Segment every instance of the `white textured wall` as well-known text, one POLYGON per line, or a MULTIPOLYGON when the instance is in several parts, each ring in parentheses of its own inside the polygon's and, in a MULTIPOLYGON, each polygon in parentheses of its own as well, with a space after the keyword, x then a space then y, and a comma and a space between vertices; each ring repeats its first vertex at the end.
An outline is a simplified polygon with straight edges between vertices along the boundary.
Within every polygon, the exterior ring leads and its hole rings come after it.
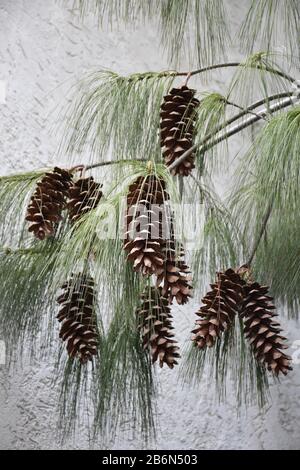
MULTIPOLYGON (((0 0, 0 80, 7 81, 7 104, 0 106, 0 154, 2 174, 42 166, 57 161, 56 154, 60 136, 55 125, 68 88, 87 71, 102 66, 124 73, 139 71, 167 69, 168 65, 160 54, 155 31, 144 27, 131 31, 99 32, 93 18, 80 28, 69 11, 56 4, 55 0, 0 0)), ((231 449, 297 449, 300 443, 300 366, 295 366, 295 370, 280 385, 272 387, 272 403, 265 416, 261 416, 254 407, 236 418, 234 398, 229 396, 227 404, 219 406, 212 403, 213 396, 203 389, 197 390, 179 386, 176 371, 160 371, 161 383, 159 402, 160 429, 157 443, 151 446, 161 449, 231 449)), ((45 449, 57 447, 55 405, 51 371, 54 360, 50 357, 39 363, 29 363, 25 357, 23 366, 17 363, 15 373, 8 372, 4 366, 0 366, 0 449, 45 449)), ((187 338, 192 320, 193 306, 176 310, 176 330, 181 332, 181 339, 187 338)), ((248 1, 228 1, 233 29, 240 19, 248 1)), ((83 428, 75 442, 67 442, 65 448, 88 448, 87 431, 83 428)), ((114 448, 141 448, 142 442, 128 440, 121 435, 114 448)), ((221 90, 230 71, 222 72, 209 85, 210 89, 221 90)), ((287 326, 290 340, 300 338, 300 327, 290 322, 287 326)), ((239 149, 239 139, 231 142, 233 153, 239 149)), ((95 448, 102 448, 104 444, 100 441, 95 443, 95 448)), ((236 51, 231 51, 231 59, 238 57, 236 51)))

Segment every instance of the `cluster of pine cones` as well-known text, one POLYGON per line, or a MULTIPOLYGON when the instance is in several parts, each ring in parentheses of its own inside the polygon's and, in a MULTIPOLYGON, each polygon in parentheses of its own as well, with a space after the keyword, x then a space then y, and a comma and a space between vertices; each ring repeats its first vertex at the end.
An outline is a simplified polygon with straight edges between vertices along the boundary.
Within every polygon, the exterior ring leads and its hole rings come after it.
POLYGON ((178 304, 185 304, 192 295, 192 288, 190 282, 190 272, 184 260, 184 252, 182 248, 177 246, 174 231, 173 215, 168 204, 169 198, 164 181, 152 173, 144 177, 139 177, 129 188, 127 198, 126 229, 124 245, 124 249, 127 253, 127 260, 133 263, 133 269, 144 276, 153 276, 155 279, 154 283, 156 286, 142 294, 142 303, 137 312, 142 339, 144 348, 148 350, 153 362, 159 361, 161 368, 165 362, 172 369, 179 355, 178 348, 171 332, 172 328, 172 318, 169 305, 173 303, 174 298, 178 304))
MULTIPOLYGON (((150 354, 152 361, 173 368, 180 356, 177 342, 173 339, 171 305, 175 299, 179 305, 187 303, 192 294, 190 271, 185 261, 185 253, 182 246, 175 237, 174 216, 169 205, 169 196, 163 179, 148 171, 147 175, 139 177, 128 187, 124 247, 128 262, 132 263, 134 271, 153 280, 152 284, 141 296, 141 303, 137 311, 137 321, 143 347, 150 354)), ((211 284, 211 289, 202 300, 203 304, 197 313, 200 318, 196 322, 192 340, 199 349, 212 347, 225 331, 232 327, 237 316, 244 320, 244 334, 250 343, 256 359, 261 362, 276 375, 285 374, 291 369, 291 358, 284 353, 285 339, 281 334, 280 325, 274 319, 274 306, 267 287, 248 280, 249 269, 244 266, 236 270, 231 269, 217 274, 215 283, 211 284)), ((66 208, 71 224, 77 223, 82 216, 97 206, 102 196, 101 185, 91 177, 74 180, 71 172, 56 167, 52 172, 47 172, 38 184, 29 204, 26 219, 30 222, 29 231, 41 240, 54 235, 66 208)), ((81 363, 85 363, 97 354, 98 336, 95 309, 95 297, 94 282, 87 272, 72 274, 71 278, 62 286, 63 292, 56 301, 61 305, 57 318, 61 323, 60 337, 66 342, 68 355, 79 358, 81 363)), ((171 166, 189 150, 189 155, 171 168, 172 175, 188 176, 194 167, 195 156, 193 152, 194 130, 199 102, 195 97, 195 91, 185 85, 180 88, 173 88, 164 98, 161 108, 160 137, 166 166, 171 166)))
MULTIPOLYGON (((93 177, 81 178, 74 182, 72 172, 55 167, 52 172, 47 172, 38 184, 36 190, 32 196, 27 211, 26 220, 30 223, 29 229, 40 241, 55 235, 60 221, 63 217, 63 212, 67 210, 69 220, 73 225, 85 214, 97 206, 102 196, 101 184, 95 182, 93 177)), ((67 344, 67 351, 70 357, 77 357, 81 363, 85 363, 97 354, 98 336, 95 309, 95 296, 93 279, 86 273, 78 273, 72 275, 70 280, 62 286, 63 292, 56 301, 62 306, 57 316, 61 324, 60 336, 67 344)))
POLYGON ((256 359, 264 365, 277 376, 281 373, 286 375, 291 368, 291 357, 285 354, 282 350, 287 348, 285 343, 286 338, 280 334, 282 330, 278 322, 273 319, 276 315, 274 311, 275 307, 272 303, 273 298, 268 295, 268 288, 250 280, 245 280, 243 274, 248 272, 246 265, 235 271, 230 268, 224 272, 217 272, 215 283, 211 284, 211 289, 202 300, 203 305, 196 314, 201 318, 196 321, 196 327, 193 331, 192 340, 199 349, 213 346, 222 333, 232 327, 237 315, 244 320, 244 333, 251 346, 256 359))

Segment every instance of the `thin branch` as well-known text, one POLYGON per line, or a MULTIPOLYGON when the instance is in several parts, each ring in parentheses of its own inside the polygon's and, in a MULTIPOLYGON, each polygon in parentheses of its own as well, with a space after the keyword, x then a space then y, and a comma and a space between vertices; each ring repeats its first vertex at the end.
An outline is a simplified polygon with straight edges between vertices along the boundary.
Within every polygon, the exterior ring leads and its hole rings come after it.
POLYGON ((85 166, 85 170, 90 170, 96 168, 105 166, 110 165, 125 163, 140 162, 146 162, 149 160, 145 159, 126 159, 122 160, 111 160, 97 163, 85 166))
MULTIPOLYGON (((233 116, 223 123, 214 129, 214 131, 206 135, 201 143, 205 143, 215 136, 215 134, 219 132, 225 128, 229 125, 243 117, 249 113, 254 109, 272 101, 283 98, 295 96, 293 92, 281 92, 255 102, 242 110, 242 112, 233 116)), ((255 115, 259 115, 256 112, 255 115)), ((229 103, 232 104, 234 103, 229 103)), ((262 118, 264 117, 259 117, 262 118)))
POLYGON ((257 239, 256 239, 251 253, 248 262, 246 263, 248 267, 250 267, 254 258, 260 243, 264 234, 266 230, 267 226, 272 210, 273 206, 273 202, 272 201, 269 205, 264 218, 262 222, 262 225, 259 233, 257 239))
MULTIPOLYGON (((226 99, 226 103, 231 106, 242 111, 243 113, 245 110, 246 109, 237 104, 226 99)), ((247 114, 255 115, 259 117, 259 119, 267 120, 264 116, 260 116, 256 113, 255 112, 248 109, 247 110, 247 114)))
MULTIPOLYGON (((227 63, 222 63, 204 67, 190 72, 174 72, 174 76, 188 76, 188 75, 192 76, 197 75, 208 71, 222 68, 235 67, 243 66, 246 65, 242 62, 229 62, 227 63)), ((294 84, 296 84, 299 89, 299 85, 296 79, 290 75, 282 71, 265 66, 260 66, 258 63, 254 66, 249 65, 250 68, 256 68, 260 70, 264 70, 270 73, 272 73, 281 77, 294 84)), ((165 74, 170 73, 169 71, 165 74)))
MULTIPOLYGON (((232 127, 222 134, 206 143, 200 142, 194 145, 183 154, 168 167, 170 171, 174 169, 196 150, 200 146, 200 152, 204 152, 213 147, 224 140, 236 134, 259 120, 261 116, 264 116, 268 114, 273 113, 279 110, 289 106, 297 99, 297 96, 293 96, 288 98, 287 98, 278 103, 276 103, 268 108, 264 108, 255 115, 248 118, 248 119, 237 125, 232 127)), ((206 137, 205 141, 208 139, 206 137)))
MULTIPOLYGON (((229 131, 211 142, 208 142, 219 132, 237 120, 245 116, 252 110, 266 103, 277 99, 290 97, 289 101, 283 104, 279 103, 268 109, 268 113, 276 111, 292 104, 294 95, 292 92, 283 92, 271 96, 265 99, 260 100, 252 104, 243 110, 238 114, 232 117, 215 129, 215 131, 207 136, 200 142, 196 144, 172 164, 169 169, 175 168, 179 164, 192 153, 199 146, 204 146, 201 150, 205 151, 234 134, 262 118, 267 114, 267 107, 259 112, 252 115, 250 119, 228 130, 229 131)), ((146 159, 128 159, 126 160, 113 160, 101 162, 85 166, 85 170, 89 170, 100 167, 124 163, 141 162, 149 161, 146 159)))

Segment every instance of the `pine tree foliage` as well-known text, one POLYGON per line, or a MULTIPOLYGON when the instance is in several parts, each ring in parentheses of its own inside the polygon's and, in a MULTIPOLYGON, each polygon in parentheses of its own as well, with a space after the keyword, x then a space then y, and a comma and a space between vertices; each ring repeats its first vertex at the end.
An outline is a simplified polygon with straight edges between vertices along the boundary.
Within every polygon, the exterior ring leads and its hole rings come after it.
MULTIPOLYGON (((289 313, 298 317, 297 307, 299 300, 299 270, 296 262, 298 250, 297 246, 299 219, 292 208, 296 208, 299 197, 299 170, 300 116, 299 106, 272 118, 263 129, 239 167, 237 171, 237 178, 236 191, 232 198, 232 205, 235 209, 237 223, 242 233, 246 250, 252 247, 262 228, 265 224, 265 231, 252 267, 260 277, 270 284, 272 293, 278 298, 282 299, 289 307, 289 313)), ((249 250, 245 257, 249 257, 249 250)))
POLYGON ((16 357, 16 353, 21 351, 25 343, 29 342, 32 352, 38 356, 40 345, 49 345, 53 336, 53 319, 47 315, 47 311, 55 306, 55 293, 48 289, 52 279, 54 262, 53 255, 59 242, 49 241, 42 242, 39 247, 33 247, 16 249, 2 248, 0 252, 0 290, 1 300, 0 329, 7 343, 8 355, 16 357))
POLYGON ((283 91, 291 90, 295 86, 294 79, 285 71, 283 54, 263 50, 249 55, 239 66, 234 74, 229 87, 228 94, 228 98, 238 103, 244 107, 249 106, 255 99, 264 98, 283 91))
MULTIPOLYGON (((250 268, 254 279, 268 284, 274 297, 288 307, 289 314, 297 319, 300 304, 299 235, 300 226, 298 218, 300 125, 299 88, 296 74, 285 65, 297 63, 296 43, 299 12, 298 2, 261 1, 253 3, 241 32, 244 45, 251 55, 240 63, 215 63, 223 52, 227 37, 223 2, 214 0, 91 0, 75 0, 73 6, 83 15, 96 11, 101 27, 107 19, 111 24, 159 19, 161 38, 174 64, 183 53, 191 64, 202 66, 200 70, 135 73, 125 77, 108 70, 96 71, 83 79, 67 112, 67 124, 60 150, 69 155, 73 183, 65 197, 49 239, 39 240, 29 233, 25 218, 27 205, 53 169, 44 169, 18 175, 0 177, 0 222, 1 230, 0 269, 0 330, 9 343, 10 353, 17 353, 28 341, 34 350, 60 344, 56 315, 63 323, 61 335, 68 347, 59 345, 55 373, 62 386, 59 401, 62 437, 73 432, 78 417, 88 418, 94 436, 99 432, 103 439, 114 439, 119 429, 127 422, 147 439, 155 433, 155 408, 156 382, 150 360, 172 367, 180 358, 171 330, 172 302, 185 305, 194 290, 194 298, 204 299, 194 333, 194 340, 183 354, 183 376, 195 386, 202 382, 206 372, 215 382, 220 400, 224 399, 229 379, 235 388, 238 406, 254 402, 263 405, 268 397, 269 378, 265 365, 275 376, 290 370, 290 359, 282 350, 283 338, 273 317, 271 299, 266 287, 247 278, 250 268), (161 269, 150 270, 145 277, 127 261, 126 244, 128 232, 124 219, 129 206, 135 206, 141 197, 146 203, 149 216, 156 194, 149 181, 160 182, 159 203, 166 206, 171 238, 159 237, 161 269), (165 163, 160 141, 174 136, 160 134, 160 119, 170 119, 164 114, 170 91, 186 88, 189 83, 198 111, 193 117, 193 137, 177 158, 165 163), (256 131, 255 122, 261 123, 256 137, 245 154, 240 150, 236 178, 229 179, 232 190, 227 200, 213 188, 237 162, 232 157, 229 138, 245 129, 256 131), (199 82, 206 72, 225 67, 231 68, 233 78, 222 94, 213 90, 204 91, 199 82), (279 14, 290 37, 288 54, 273 54, 269 49, 274 40, 279 14), (208 275, 212 277, 218 275, 209 293, 203 297, 208 275), (254 52, 253 41, 264 42, 267 52, 254 52), (59 308, 55 301, 62 284, 65 290, 59 308), (74 155, 84 155, 86 168, 74 161, 74 155), (227 270, 228 266, 239 266, 248 264, 246 271, 227 270), (185 161, 192 163, 185 172, 176 167, 185 161), (77 282, 79 273, 89 273, 89 277, 77 282)), ((142 248, 139 239, 128 251, 142 248)), ((146 242, 142 247, 145 251, 150 248, 146 242)), ((30 218, 37 215, 35 206, 30 218)), ((167 111, 174 111, 172 102, 167 111)), ((130 214, 127 223, 136 217, 130 214)))
POLYGON ((282 2, 281 0, 252 0, 251 4, 240 31, 240 35, 244 48, 249 51, 253 51, 255 43, 259 42, 264 49, 270 50, 283 45, 277 43, 278 37, 282 36, 287 40, 284 45, 285 51, 292 59, 299 63, 300 51, 299 47, 300 27, 300 6, 298 0, 291 0, 282 2))
POLYGON ((226 11, 223 1, 211 0, 193 0, 189 1, 181 0, 91 0, 75 0, 73 4, 74 11, 79 10, 81 17, 91 14, 97 14, 99 25, 104 26, 106 22, 111 26, 125 22, 132 24, 145 20, 149 20, 159 27, 162 45, 166 50, 172 64, 176 66, 180 58, 188 56, 190 61, 197 64, 208 64, 224 55, 225 47, 229 37, 226 21, 226 11))
MULTIPOLYGON (((161 44, 168 54, 169 60, 175 67, 181 57, 188 57, 189 63, 196 66, 216 62, 226 54, 226 45, 230 45, 235 39, 231 35, 227 25, 228 11, 228 6, 224 0, 110 0, 73 0, 72 6, 75 13, 79 12, 81 19, 90 14, 97 15, 100 28, 107 24, 112 28, 116 24, 138 24, 144 21, 152 21, 159 24, 161 44)), ((283 45, 285 54, 291 56, 295 63, 299 63, 299 29, 300 9, 298 0, 252 0, 249 9, 241 19, 240 38, 241 44, 246 52, 253 52, 255 47, 259 49, 272 50, 283 46, 277 38, 283 35, 285 41, 283 45)), ((64 1, 69 4, 69 0, 64 1)))
POLYGON ((174 72, 134 74, 127 77, 122 76, 110 71, 102 70, 88 75, 81 83, 79 88, 75 92, 70 109, 67 113, 69 117, 62 150, 71 154, 80 153, 87 149, 91 152, 91 162, 95 159, 106 159, 109 151, 120 159, 136 159, 138 155, 146 159, 160 159, 159 140, 157 130, 157 125, 159 118, 160 107, 163 97, 169 89, 174 79, 174 72))

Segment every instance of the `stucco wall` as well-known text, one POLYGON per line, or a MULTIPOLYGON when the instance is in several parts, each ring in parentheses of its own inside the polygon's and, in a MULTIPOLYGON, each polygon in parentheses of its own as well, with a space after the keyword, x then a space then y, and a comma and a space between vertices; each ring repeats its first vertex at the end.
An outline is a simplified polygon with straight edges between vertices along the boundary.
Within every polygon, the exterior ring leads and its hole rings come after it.
MULTIPOLYGON (((42 166, 57 161, 56 154, 60 138, 57 122, 64 121, 59 112, 65 101, 66 92, 86 71, 102 66, 124 73, 169 68, 166 59, 160 54, 155 29, 147 27, 109 32, 99 31, 93 17, 81 27, 75 21, 71 13, 53 0, 0 0, 0 80, 7 82, 7 100, 5 105, 0 105, 0 146, 1 174, 42 166)), ((174 371, 159 371, 161 382, 159 402, 159 414, 160 428, 157 442, 151 447, 161 449, 230 449, 297 449, 300 443, 300 366, 296 365, 294 372, 279 385, 272 387, 272 403, 265 415, 261 416, 254 407, 236 417, 234 399, 228 393, 228 402, 220 407, 213 403, 213 395, 204 390, 178 386, 178 377, 174 371)), ((57 447, 55 405, 52 380, 53 359, 30 363, 25 354, 23 364, 18 362, 13 372, 8 373, 6 366, 0 365, 0 449, 45 449, 57 447)), ((175 316, 176 328, 182 340, 187 338, 194 309, 192 305, 177 310, 175 316)), ((227 1, 234 30, 247 4, 248 0, 238 1, 227 1)), ((88 448, 87 429, 83 427, 75 441, 67 441, 65 448, 88 448)), ((143 443, 122 436, 113 444, 114 448, 140 448, 143 443)), ((209 82, 209 89, 220 90, 231 72, 224 71, 209 82)), ((291 341, 300 338, 300 328, 290 321, 286 327, 291 341)), ((239 137, 231 142, 233 154, 239 150, 240 141, 239 137)), ((239 58, 238 52, 234 48, 230 53, 230 59, 239 58)), ((100 440, 94 446, 101 449, 104 443, 100 440)), ((196 87, 205 89, 204 85, 198 82, 196 87)))

